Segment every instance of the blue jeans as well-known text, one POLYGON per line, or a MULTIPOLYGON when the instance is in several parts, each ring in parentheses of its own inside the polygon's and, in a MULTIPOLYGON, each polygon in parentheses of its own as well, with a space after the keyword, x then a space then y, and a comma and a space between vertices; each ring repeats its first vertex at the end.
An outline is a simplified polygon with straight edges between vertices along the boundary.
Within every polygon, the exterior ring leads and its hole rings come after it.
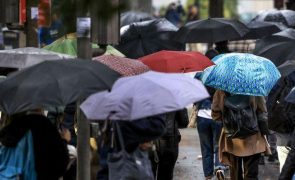
POLYGON ((218 122, 211 119, 204 118, 198 116, 197 119, 197 127, 200 141, 202 157, 203 170, 205 177, 212 176, 214 173, 214 165, 217 169, 219 167, 223 167, 223 165, 219 162, 218 151, 218 143, 221 132, 222 126, 222 122, 218 122))

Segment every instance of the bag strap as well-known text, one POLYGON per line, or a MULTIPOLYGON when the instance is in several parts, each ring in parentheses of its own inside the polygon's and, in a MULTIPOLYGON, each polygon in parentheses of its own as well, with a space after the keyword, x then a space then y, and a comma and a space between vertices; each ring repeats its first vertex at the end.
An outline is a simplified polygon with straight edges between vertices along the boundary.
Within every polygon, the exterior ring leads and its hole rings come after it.
POLYGON ((119 125, 118 122, 114 122, 117 135, 118 135, 119 141, 120 146, 123 151, 125 151, 125 147, 123 138, 121 130, 119 125))

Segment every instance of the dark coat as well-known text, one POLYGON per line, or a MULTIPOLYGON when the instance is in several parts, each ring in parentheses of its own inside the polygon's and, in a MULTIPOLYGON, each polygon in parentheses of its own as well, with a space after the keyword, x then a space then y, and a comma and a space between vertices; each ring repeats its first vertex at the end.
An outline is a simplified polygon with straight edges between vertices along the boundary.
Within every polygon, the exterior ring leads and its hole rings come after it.
POLYGON ((69 161, 69 156, 66 143, 61 137, 55 126, 51 123, 49 119, 41 115, 33 114, 29 114, 31 115, 20 116, 13 119, 10 124, 9 124, 0 131, 0 141, 4 146, 11 147, 15 147, 21 138, 25 135, 27 131, 31 130, 33 138, 35 160, 35 164, 37 175, 38 180, 56 180, 64 174, 69 161))

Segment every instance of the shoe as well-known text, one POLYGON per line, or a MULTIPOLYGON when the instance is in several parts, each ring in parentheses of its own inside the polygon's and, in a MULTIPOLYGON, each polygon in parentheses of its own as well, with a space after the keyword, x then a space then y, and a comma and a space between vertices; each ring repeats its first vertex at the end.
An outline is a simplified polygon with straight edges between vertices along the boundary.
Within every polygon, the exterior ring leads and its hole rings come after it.
POLYGON ((207 176, 209 177, 205 177, 205 180, 212 180, 212 176, 207 176))
POLYGON ((225 180, 224 170, 220 170, 220 169, 216 171, 216 175, 215 173, 217 179, 220 180, 225 180))

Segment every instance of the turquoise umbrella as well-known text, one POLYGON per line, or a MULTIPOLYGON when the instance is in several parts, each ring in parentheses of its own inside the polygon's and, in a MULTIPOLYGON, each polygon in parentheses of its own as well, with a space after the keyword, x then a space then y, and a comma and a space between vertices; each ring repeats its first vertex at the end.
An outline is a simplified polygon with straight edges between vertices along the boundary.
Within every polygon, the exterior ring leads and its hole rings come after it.
POLYGON ((251 54, 243 53, 231 53, 220 56, 213 60, 216 65, 205 69, 202 75, 201 79, 205 85, 209 86, 235 94, 249 95, 256 96, 267 96, 270 91, 280 77, 281 76, 278 70, 274 64, 268 59, 251 54))

